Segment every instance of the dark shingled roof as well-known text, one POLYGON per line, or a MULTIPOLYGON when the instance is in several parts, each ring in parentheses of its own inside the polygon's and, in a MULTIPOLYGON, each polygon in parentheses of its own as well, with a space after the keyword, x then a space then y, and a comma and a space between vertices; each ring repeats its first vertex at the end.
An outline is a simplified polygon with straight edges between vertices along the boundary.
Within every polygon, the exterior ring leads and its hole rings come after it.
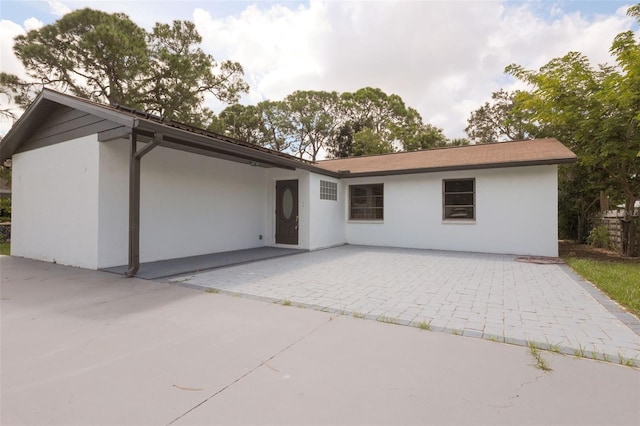
POLYGON ((577 160, 576 155, 555 138, 452 147, 418 151, 336 159, 319 161, 317 165, 322 168, 346 176, 357 176, 413 173, 422 172, 471 169, 508 167, 530 165, 571 163, 577 160))

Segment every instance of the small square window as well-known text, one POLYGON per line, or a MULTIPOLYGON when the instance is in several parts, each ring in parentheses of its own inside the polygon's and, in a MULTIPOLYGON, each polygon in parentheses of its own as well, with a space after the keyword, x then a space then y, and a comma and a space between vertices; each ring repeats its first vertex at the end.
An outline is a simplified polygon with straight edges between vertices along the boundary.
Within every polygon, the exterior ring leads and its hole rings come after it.
POLYGON ((328 181, 320 180, 320 199, 337 201, 337 183, 328 181))
POLYGON ((443 219, 450 220, 475 220, 475 178, 461 179, 443 180, 443 219))

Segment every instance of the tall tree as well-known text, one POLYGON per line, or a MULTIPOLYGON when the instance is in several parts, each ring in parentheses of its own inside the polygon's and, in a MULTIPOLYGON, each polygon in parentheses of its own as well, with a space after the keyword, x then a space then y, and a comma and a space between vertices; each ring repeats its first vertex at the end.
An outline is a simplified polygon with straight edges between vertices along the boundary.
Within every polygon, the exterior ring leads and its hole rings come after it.
POLYGON ((352 123, 353 128, 360 128, 362 132, 366 127, 381 140, 393 147, 393 141, 397 139, 395 134, 401 127, 403 120, 406 115, 406 107, 400 96, 394 94, 390 96, 378 88, 365 87, 352 93, 346 92, 341 95, 342 106, 344 113, 346 122, 352 123))
POLYGON ((221 122, 221 128, 213 128, 210 130, 220 131, 232 137, 254 144, 261 145, 264 138, 261 128, 261 115, 258 107, 252 105, 246 106, 239 104, 235 104, 227 107, 218 114, 218 118, 221 122))
POLYGON ((529 138, 533 127, 529 120, 531 112, 523 109, 520 104, 522 99, 526 94, 522 92, 508 92, 501 89, 491 94, 491 102, 486 102, 483 106, 472 112, 468 120, 468 125, 465 130, 471 141, 477 144, 481 144, 497 142, 508 140, 523 140, 529 138))
POLYGON ((306 153, 314 162, 319 152, 333 136, 339 123, 338 110, 339 95, 335 92, 313 91, 296 91, 284 99, 289 119, 287 127, 288 135, 293 140, 295 153, 302 158, 306 153))
POLYGON ((4 119, 14 121, 18 118, 14 106, 28 105, 30 101, 41 88, 36 85, 31 84, 21 81, 17 76, 2 72, 0 72, 0 96, 3 101, 0 110, 0 120, 4 119))
POLYGON ((363 130, 364 126, 363 123, 347 121, 338 127, 333 139, 329 143, 327 148, 329 155, 335 158, 342 158, 354 155, 354 150, 353 146, 354 140, 354 135, 363 130))
POLYGON ((401 139, 402 145, 405 151, 413 151, 447 146, 449 143, 448 139, 444 136, 443 130, 430 124, 424 124, 420 118, 420 121, 412 125, 410 124, 405 127, 398 130, 397 134, 401 139))
POLYGON ((204 105, 204 97, 208 92, 223 102, 236 102, 240 93, 248 91, 248 87, 242 79, 243 68, 238 63, 227 61, 218 64, 211 55, 203 52, 199 46, 202 40, 191 22, 175 21, 171 24, 157 24, 149 33, 135 24, 128 16, 120 13, 111 14, 87 8, 70 12, 54 23, 16 37, 14 51, 27 70, 29 81, 23 82, 11 75, 3 86, 24 106, 30 102, 32 93, 23 88, 33 84, 70 92, 81 97, 109 104, 120 104, 162 115, 167 118, 203 127, 212 114, 204 105))
POLYGON ((240 93, 248 91, 248 86, 242 79, 243 69, 239 63, 227 61, 218 64, 211 55, 207 54, 199 47, 202 39, 192 22, 175 20, 171 25, 157 23, 147 36, 148 44, 148 75, 144 76, 143 97, 142 101, 148 112, 155 112, 167 118, 203 127, 204 95, 210 93, 224 103, 234 103, 238 101, 240 93))
POLYGON ((257 108, 260 115, 260 129, 262 137, 261 145, 274 150, 284 152, 289 152, 291 147, 292 140, 286 136, 289 122, 288 110, 285 103, 281 101, 271 101, 267 100, 258 103, 257 108))
POLYGON ((139 27, 125 15, 120 13, 111 14, 86 8, 69 13, 54 23, 15 38, 14 51, 25 67, 30 78, 44 85, 64 90, 68 89, 75 95, 92 100, 114 104, 121 103, 136 107, 137 103, 140 78, 147 64, 147 50, 144 30, 139 27))
POLYGON ((363 155, 400 150, 409 151, 434 147, 446 144, 446 139, 441 130, 429 124, 425 124, 417 110, 406 105, 400 96, 394 94, 390 95, 377 88, 366 87, 352 93, 346 92, 341 95, 341 105, 340 110, 343 117, 341 126, 330 144, 330 152, 335 156, 363 155), (357 139, 358 147, 353 146, 357 139), (358 137, 359 132, 364 133, 358 137))
MULTIPOLYGON (((446 141, 446 145, 443 146, 465 146, 470 144, 469 140, 465 138, 454 138, 446 141)), ((439 145, 442 146, 444 145, 439 145)))
POLYGON ((225 134, 232 137, 269 148, 277 151, 290 152, 291 140, 287 134, 290 123, 286 103, 266 100, 255 105, 246 105, 234 104, 224 109, 209 127, 209 130, 225 134))
POLYGON ((352 152, 352 156, 372 155, 390 153, 394 152, 394 148, 390 142, 385 140, 371 128, 366 127, 354 134, 353 139, 352 152))
POLYGON ((234 105, 222 111, 212 129, 274 149, 315 160, 323 150, 330 156, 339 157, 385 153, 400 150, 415 150, 447 145, 447 140, 441 129, 429 124, 425 124, 417 110, 407 106, 398 95, 388 95, 379 89, 364 88, 352 93, 342 93, 319 91, 297 91, 285 97, 282 102, 264 101, 253 107, 234 105))
MULTIPOLYGON (((507 66, 507 72, 529 84, 533 90, 522 106, 534 112, 532 119, 544 126, 551 128, 578 154, 580 164, 588 169, 592 175, 603 176, 602 186, 613 188, 624 194, 627 214, 623 238, 626 255, 635 255, 635 223, 631 218, 635 202, 640 196, 640 91, 640 43, 632 31, 618 34, 614 41, 611 50, 617 62, 615 67, 602 65, 594 69, 585 56, 573 51, 561 58, 554 59, 537 71, 527 70, 517 65, 507 66)), ((629 9, 629 14, 640 20, 640 5, 629 9)))

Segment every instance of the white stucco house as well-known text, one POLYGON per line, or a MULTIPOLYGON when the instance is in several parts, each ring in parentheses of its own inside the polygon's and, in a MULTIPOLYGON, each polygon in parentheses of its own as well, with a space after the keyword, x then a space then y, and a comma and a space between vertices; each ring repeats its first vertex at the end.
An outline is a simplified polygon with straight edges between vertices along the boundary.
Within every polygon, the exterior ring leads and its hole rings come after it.
POLYGON ((120 107, 106 106, 45 89, 3 139, 0 148, 0 161, 12 160, 12 255, 95 269, 128 264, 135 274, 138 263, 265 246, 292 247, 309 250, 348 244, 548 256, 557 256, 557 164, 576 162, 576 156, 554 138, 310 162, 223 136, 120 107))

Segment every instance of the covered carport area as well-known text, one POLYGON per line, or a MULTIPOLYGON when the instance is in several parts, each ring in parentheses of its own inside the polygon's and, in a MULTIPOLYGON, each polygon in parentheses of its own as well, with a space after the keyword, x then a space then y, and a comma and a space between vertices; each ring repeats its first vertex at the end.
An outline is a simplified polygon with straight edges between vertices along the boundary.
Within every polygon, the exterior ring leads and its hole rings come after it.
MULTIPOLYGON (((129 256, 125 274, 130 277, 135 276, 150 279, 155 279, 172 276, 184 273, 211 269, 293 254, 305 251, 297 248, 271 247, 266 246, 212 253, 140 263, 141 200, 141 182, 142 158, 157 147, 162 147, 198 155, 220 159, 261 168, 275 168, 293 171, 302 164, 315 169, 310 162, 293 158, 289 155, 275 152, 262 147, 242 142, 200 129, 182 124, 164 121, 160 122, 144 118, 136 120, 132 129, 124 128, 102 136, 101 141, 106 142, 113 138, 128 137, 130 144, 129 175, 129 256)), ((123 272, 123 266, 103 269, 112 272, 123 272)))
MULTIPOLYGON (((18 121, 4 139, 0 147, 2 160, 12 159, 17 172, 16 233, 12 251, 14 255, 94 269, 110 269, 126 265, 126 276, 139 276, 142 264, 147 271, 164 269, 163 276, 205 269, 230 262, 236 264, 266 255, 279 255, 287 250, 265 250, 276 243, 274 236, 275 183, 280 180, 292 179, 307 180, 300 191, 308 190, 309 171, 335 177, 339 174, 318 168, 314 163, 256 145, 117 105, 104 105, 45 89, 18 121), (191 265, 191 269, 165 269, 180 262, 191 265)), ((308 238, 281 248, 309 249, 308 238)), ((302 232, 309 233, 308 211, 300 214, 302 232)))

